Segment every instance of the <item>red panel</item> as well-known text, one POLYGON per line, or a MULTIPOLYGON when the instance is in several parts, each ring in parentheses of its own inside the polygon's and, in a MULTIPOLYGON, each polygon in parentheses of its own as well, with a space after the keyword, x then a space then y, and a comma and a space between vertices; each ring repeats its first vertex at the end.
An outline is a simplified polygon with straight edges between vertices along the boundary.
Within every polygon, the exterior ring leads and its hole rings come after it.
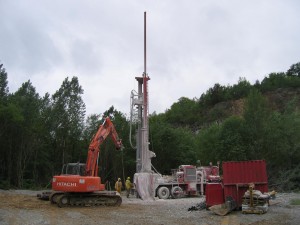
POLYGON ((240 184, 258 183, 262 183, 266 184, 267 183, 267 179, 266 164, 264 160, 254 160, 254 161, 228 162, 223 162, 223 179, 224 185, 235 184, 239 183, 240 184))
POLYGON ((223 187, 221 183, 207 183, 206 186, 206 203, 207 207, 224 203, 223 187))
POLYGON ((266 168, 266 164, 264 160, 252 160, 254 161, 228 162, 223 162, 222 166, 223 168, 223 175, 224 193, 224 197, 230 196, 237 202, 237 206, 240 207, 242 203, 242 198, 244 194, 249 188, 249 183, 255 183, 255 190, 259 190, 263 193, 268 191, 268 184, 266 168))

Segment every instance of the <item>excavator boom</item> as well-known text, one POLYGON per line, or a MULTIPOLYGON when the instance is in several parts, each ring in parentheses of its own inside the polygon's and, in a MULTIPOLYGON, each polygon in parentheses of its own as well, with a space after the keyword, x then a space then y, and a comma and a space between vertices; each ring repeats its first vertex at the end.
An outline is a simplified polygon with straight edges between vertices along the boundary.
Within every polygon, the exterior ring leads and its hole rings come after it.
POLYGON ((105 120, 96 133, 92 139, 92 140, 89 146, 88 154, 86 164, 86 175, 89 176, 98 176, 98 161, 100 149, 100 146, 106 138, 110 135, 115 145, 117 150, 121 149, 122 145, 122 141, 119 138, 114 126, 109 117, 106 117, 105 120))

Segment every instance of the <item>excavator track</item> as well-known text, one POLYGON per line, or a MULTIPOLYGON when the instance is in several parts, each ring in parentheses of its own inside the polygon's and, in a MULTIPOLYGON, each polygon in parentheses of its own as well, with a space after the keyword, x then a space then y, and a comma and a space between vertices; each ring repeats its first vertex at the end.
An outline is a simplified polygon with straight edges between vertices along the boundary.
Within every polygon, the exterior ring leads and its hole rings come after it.
POLYGON ((54 192, 50 195, 49 199, 52 204, 57 204, 58 207, 62 207, 83 206, 120 206, 122 202, 122 199, 120 195, 115 192, 110 192, 106 191, 108 192, 104 192, 82 193, 72 193, 58 192, 54 192))

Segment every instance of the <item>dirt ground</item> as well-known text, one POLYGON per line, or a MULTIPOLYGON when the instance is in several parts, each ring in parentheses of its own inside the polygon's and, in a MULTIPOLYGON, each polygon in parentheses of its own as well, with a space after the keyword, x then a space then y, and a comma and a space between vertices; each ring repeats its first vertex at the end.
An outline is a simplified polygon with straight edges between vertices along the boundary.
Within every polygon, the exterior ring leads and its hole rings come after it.
POLYGON ((268 225, 272 224, 281 225, 296 225, 300 224, 300 206, 294 206, 290 205, 290 199, 300 199, 300 194, 294 193, 281 193, 277 194, 277 198, 271 202, 268 212, 262 215, 250 214, 242 214, 241 211, 235 211, 226 216, 218 216, 207 210, 187 211, 191 206, 195 206, 205 199, 200 197, 162 200, 148 201, 143 201, 132 196, 128 198, 122 194, 123 201, 121 207, 87 207, 59 208, 55 205, 51 205, 49 201, 43 201, 36 198, 36 194, 41 192, 18 190, 0 190, 0 225, 27 225, 41 224, 46 225, 55 224, 70 225, 117 224, 121 224, 138 225, 143 224, 148 225, 152 224, 161 225, 194 224, 207 225, 220 224, 224 225, 228 224, 233 225, 239 224, 244 225, 268 225))

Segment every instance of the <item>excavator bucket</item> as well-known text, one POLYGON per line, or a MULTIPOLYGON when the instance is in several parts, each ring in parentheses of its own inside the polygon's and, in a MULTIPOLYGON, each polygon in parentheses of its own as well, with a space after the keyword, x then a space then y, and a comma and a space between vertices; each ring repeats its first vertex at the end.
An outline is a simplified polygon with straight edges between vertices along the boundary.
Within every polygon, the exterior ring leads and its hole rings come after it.
POLYGON ((234 200, 230 197, 227 197, 225 203, 217 205, 216 205, 209 207, 209 211, 210 210, 216 214, 221 216, 225 216, 226 215, 230 212, 234 210, 236 208, 236 204, 234 200))
POLYGON ((209 210, 210 210, 216 214, 221 216, 225 216, 226 215, 230 212, 231 212, 231 209, 227 206, 228 205, 224 203, 224 204, 215 205, 210 207, 209 206, 209 210))

